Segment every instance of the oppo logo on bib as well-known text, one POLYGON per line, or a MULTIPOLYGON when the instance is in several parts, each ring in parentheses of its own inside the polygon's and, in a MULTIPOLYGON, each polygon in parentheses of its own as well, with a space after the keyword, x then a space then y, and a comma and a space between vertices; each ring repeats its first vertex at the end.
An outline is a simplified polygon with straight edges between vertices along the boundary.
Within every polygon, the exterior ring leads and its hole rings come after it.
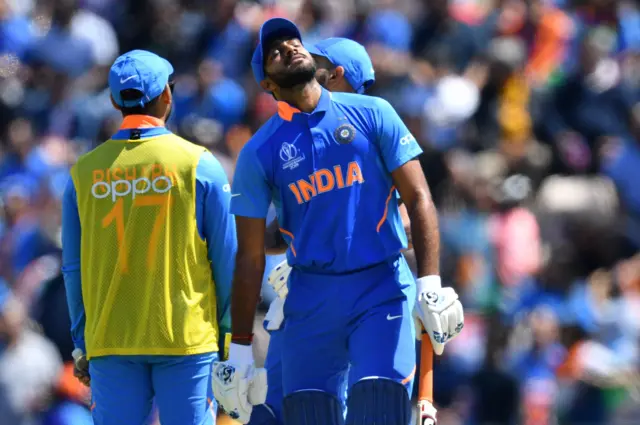
POLYGON ((173 187, 173 183, 170 177, 162 175, 158 176, 153 179, 142 177, 131 180, 114 180, 109 182, 103 181, 99 181, 94 183, 91 188, 91 195, 98 199, 103 199, 109 197, 114 203, 118 198, 130 196, 133 200, 138 195, 149 193, 163 194, 168 192, 173 187))

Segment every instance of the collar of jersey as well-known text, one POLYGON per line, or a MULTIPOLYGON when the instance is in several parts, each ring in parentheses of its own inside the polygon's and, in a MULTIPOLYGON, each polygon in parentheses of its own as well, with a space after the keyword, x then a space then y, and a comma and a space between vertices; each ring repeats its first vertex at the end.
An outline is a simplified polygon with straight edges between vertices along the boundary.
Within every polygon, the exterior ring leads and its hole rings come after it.
MULTIPOLYGON (((300 110, 283 101, 278 101, 278 114, 283 120, 288 121, 292 121, 295 114, 304 114, 300 110)), ((315 110, 307 115, 311 115, 320 112, 326 112, 331 104, 331 93, 323 88, 322 91, 321 96, 315 110)))
POLYGON ((111 140, 131 140, 131 130, 139 130, 139 138, 134 141, 156 137, 167 134, 170 134, 170 130, 166 129, 164 121, 155 117, 143 115, 132 115, 125 117, 118 132, 112 136, 111 140))

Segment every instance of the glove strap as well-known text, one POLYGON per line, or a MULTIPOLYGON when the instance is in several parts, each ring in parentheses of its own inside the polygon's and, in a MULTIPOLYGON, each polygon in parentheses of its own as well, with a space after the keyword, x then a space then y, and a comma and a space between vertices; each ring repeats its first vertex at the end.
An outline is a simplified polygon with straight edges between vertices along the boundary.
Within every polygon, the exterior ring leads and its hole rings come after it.
POLYGON ((441 280, 440 276, 434 275, 425 276, 420 278, 416 280, 417 292, 418 295, 421 294, 440 290, 442 288, 441 284, 441 280))
POLYGON ((252 365, 254 360, 253 357, 253 351, 251 345, 242 345, 231 342, 229 349, 229 362, 230 362, 237 366, 252 365))

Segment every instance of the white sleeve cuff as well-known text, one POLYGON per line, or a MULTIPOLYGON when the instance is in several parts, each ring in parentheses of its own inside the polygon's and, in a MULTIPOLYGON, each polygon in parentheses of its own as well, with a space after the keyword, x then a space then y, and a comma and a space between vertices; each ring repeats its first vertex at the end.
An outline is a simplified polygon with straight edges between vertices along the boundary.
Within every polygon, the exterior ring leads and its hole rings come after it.
POLYGON ((234 343, 231 343, 229 347, 229 361, 238 366, 241 366, 253 364, 254 361, 253 356, 252 345, 242 345, 234 343))
POLYGON ((420 278, 416 280, 417 292, 418 295, 421 294, 434 291, 441 289, 441 280, 440 276, 434 275, 425 276, 420 278))

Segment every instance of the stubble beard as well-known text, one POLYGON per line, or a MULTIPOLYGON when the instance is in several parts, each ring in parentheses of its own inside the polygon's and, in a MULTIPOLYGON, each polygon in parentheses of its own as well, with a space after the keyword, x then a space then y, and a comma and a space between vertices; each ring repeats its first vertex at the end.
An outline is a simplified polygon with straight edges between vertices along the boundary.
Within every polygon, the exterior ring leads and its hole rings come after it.
POLYGON ((278 75, 268 75, 281 89, 289 89, 311 82, 315 76, 316 70, 315 64, 308 64, 310 65, 305 65, 289 72, 278 75))

